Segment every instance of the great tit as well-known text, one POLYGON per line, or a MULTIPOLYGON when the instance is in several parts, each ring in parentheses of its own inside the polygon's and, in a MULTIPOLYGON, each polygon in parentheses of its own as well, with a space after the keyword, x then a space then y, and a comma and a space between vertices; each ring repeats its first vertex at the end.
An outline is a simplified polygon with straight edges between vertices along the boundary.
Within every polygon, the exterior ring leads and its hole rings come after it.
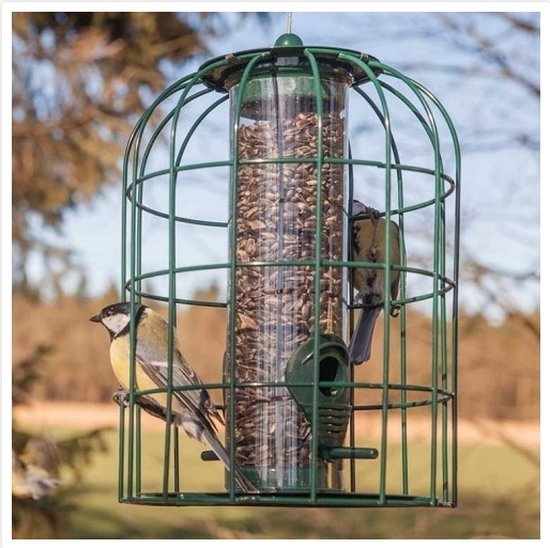
MULTIPOLYGON (((362 305, 360 318, 354 329, 350 343, 349 354, 351 363, 359 364, 370 359, 372 340, 375 324, 384 304, 384 268, 355 267, 353 271, 353 286, 358 292, 356 301, 362 305)), ((385 232, 386 222, 381 213, 374 208, 368 207, 359 201, 354 200, 352 214, 352 255, 354 261, 363 261, 377 263, 385 263, 385 232)), ((391 220, 390 231, 389 263, 400 264, 400 231, 399 226, 391 220)), ((399 290, 399 271, 391 270, 390 275, 391 285, 390 289, 391 299, 396 300, 399 290)), ((398 307, 392 307, 391 314, 397 315, 398 307)))
MULTIPOLYGON (((173 347, 172 384, 174 388, 172 394, 171 423, 181 427, 192 438, 208 444, 227 469, 230 470, 230 460, 227 452, 216 436, 216 421, 223 425, 224 421, 205 388, 178 391, 177 386, 193 386, 202 384, 197 374, 188 364, 178 347, 176 336, 174 331, 173 347)), ((169 325, 161 316, 145 305, 136 302, 135 307, 136 342, 135 349, 135 388, 139 390, 155 389, 159 388, 166 389, 169 383, 168 358, 169 325)), ((114 399, 119 403, 125 403, 128 395, 130 352, 130 322, 131 306, 129 302, 120 302, 105 307, 96 315, 90 318, 90 321, 102 323, 106 328, 110 336, 110 357, 112 368, 122 388, 114 394, 114 399)), ((151 415, 167 420, 167 392, 136 396, 136 403, 151 415)), ((256 489, 237 467, 234 478, 241 490, 249 492, 256 489)))

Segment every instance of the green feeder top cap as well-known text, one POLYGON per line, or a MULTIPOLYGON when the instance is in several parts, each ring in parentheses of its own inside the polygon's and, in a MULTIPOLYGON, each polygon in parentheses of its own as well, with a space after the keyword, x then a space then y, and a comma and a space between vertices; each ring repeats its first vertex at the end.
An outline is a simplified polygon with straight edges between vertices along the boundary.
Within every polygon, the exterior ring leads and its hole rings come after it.
POLYGON ((274 47, 298 47, 303 46, 303 42, 299 36, 293 33, 285 33, 278 37, 275 43, 274 47))
MULTIPOLYGON (((356 85, 370 80, 362 68, 348 59, 343 58, 342 54, 360 59, 364 62, 378 61, 375 57, 358 51, 331 47, 305 46, 300 37, 292 33, 284 33, 277 39, 274 46, 270 48, 255 49, 226 54, 207 61, 200 66, 199 70, 202 74, 200 79, 206 86, 221 92, 227 92, 239 81, 249 63, 254 61, 255 65, 251 75, 252 79, 260 75, 269 76, 275 73, 289 75, 311 75, 311 64, 305 53, 307 51, 314 56, 322 71, 350 78, 350 85, 356 85)), ((379 74, 382 69, 374 68, 374 73, 379 74)))

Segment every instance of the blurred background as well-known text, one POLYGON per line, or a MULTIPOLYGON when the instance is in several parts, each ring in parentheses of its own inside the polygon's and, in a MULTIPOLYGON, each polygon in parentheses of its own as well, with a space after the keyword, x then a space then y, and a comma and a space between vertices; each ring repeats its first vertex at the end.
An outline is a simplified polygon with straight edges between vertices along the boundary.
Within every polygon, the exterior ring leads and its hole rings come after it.
MULTIPOLYGON (((117 385, 109 366, 107 335, 87 320, 104 305, 119 300, 121 176, 123 150, 133 124, 161 90, 211 57, 234 51, 270 46, 286 28, 286 13, 13 13, 13 358, 14 452, 13 535, 18 538, 533 538, 539 537, 539 179, 540 117, 539 48, 540 22, 538 13, 294 13, 294 30, 306 44, 335 46, 368 52, 427 86, 445 105, 457 128, 463 151, 459 389, 459 507, 455 509, 416 509, 348 510, 263 508, 161 509, 117 504, 117 408, 110 398, 117 385), (30 472, 40 477, 39 488, 27 485, 30 472)), ((206 382, 214 382, 220 372, 206 366, 221 363, 225 338, 225 312, 214 309, 181 310, 180 338, 185 354, 206 382)), ((194 279, 187 290, 208 300, 225 293, 224 279, 194 279)), ((411 363, 413 370, 431 354, 430 341, 417 341, 411 363)), ((145 426, 161 444, 163 427, 152 421, 145 426)), ((212 130, 212 146, 227 142, 212 130)), ((209 243, 198 241, 194 253, 204 253, 209 243)), ((150 454, 150 466, 160 466, 156 454, 150 454)), ((198 452, 201 446, 190 443, 189 452, 198 452)), ((426 322, 420 311, 412 321, 426 322)), ((215 197, 209 207, 218 207, 215 197)))

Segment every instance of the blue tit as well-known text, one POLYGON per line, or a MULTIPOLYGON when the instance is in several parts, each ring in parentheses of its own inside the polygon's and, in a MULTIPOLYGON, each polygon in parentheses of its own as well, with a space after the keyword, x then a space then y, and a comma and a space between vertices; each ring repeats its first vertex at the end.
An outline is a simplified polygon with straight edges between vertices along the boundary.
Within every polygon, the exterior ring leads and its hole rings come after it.
MULTIPOLYGON (((168 353, 169 325, 161 316, 145 305, 136 302, 135 307, 136 342, 135 353, 135 386, 137 390, 166 389, 169 383, 168 366, 168 353)), ((223 418, 215 406, 207 391, 203 388, 180 391, 176 388, 172 393, 171 422, 182 428, 192 438, 208 444, 227 469, 230 470, 230 461, 228 453, 218 439, 216 432, 216 423, 224 424, 223 418)), ((101 323, 105 326, 111 338, 110 357, 112 368, 122 388, 113 397, 119 403, 125 403, 128 395, 130 352, 130 302, 122 302, 107 306, 89 320, 101 323)), ((173 348, 172 387, 202 385, 201 380, 189 365, 180 351, 174 330, 173 348)), ((136 404, 152 415, 165 420, 167 415, 167 392, 136 396, 136 404)), ((236 484, 244 491, 252 491, 256 489, 237 467, 235 471, 236 484)))
MULTIPOLYGON (((384 304, 384 268, 358 268, 353 269, 353 286, 358 291, 357 302, 362 305, 360 317, 352 335, 349 352, 351 364, 359 364, 370 359, 373 334, 376 321, 384 304)), ((385 263, 385 232, 386 222, 379 211, 355 200, 353 201, 352 220, 353 233, 352 240, 352 252, 353 260, 377 263, 385 263)), ((390 239, 389 262, 394 265, 400 263, 400 231, 399 226, 391 220, 390 231, 390 239)), ((397 298, 399 290, 399 274, 398 270, 391 270, 390 275, 391 284, 390 293, 393 300, 397 298)), ((397 307, 393 307, 391 313, 395 316, 398 311, 397 307)))

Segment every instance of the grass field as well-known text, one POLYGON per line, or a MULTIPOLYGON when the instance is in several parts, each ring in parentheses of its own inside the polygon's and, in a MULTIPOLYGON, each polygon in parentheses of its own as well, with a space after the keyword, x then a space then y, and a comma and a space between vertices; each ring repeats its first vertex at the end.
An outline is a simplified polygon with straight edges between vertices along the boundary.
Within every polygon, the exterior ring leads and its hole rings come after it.
MULTIPOLYGON (((117 503, 117 436, 115 430, 105 433, 108 451, 96 454, 90 466, 86 468, 83 482, 77 490, 66 495, 75 508, 70 515, 66 536, 74 538, 470 538, 539 538, 539 471, 535 463, 524 454, 506 445, 461 445, 459 452, 459 505, 458 509, 420 508, 327 509, 323 508, 256 508, 204 507, 160 508, 117 503)), ((219 463, 203 463, 197 458, 202 445, 186 441, 183 448, 183 458, 187 466, 183 480, 182 490, 217 490, 222 481, 223 469, 219 463)), ((143 466, 151 480, 144 480, 143 490, 158 488, 160 482, 162 434, 159 430, 147 433, 143 456, 143 466)), ((411 489, 416 487, 415 469, 411 466, 411 489)), ((423 449, 420 443, 411 447, 412 454, 423 449)))

